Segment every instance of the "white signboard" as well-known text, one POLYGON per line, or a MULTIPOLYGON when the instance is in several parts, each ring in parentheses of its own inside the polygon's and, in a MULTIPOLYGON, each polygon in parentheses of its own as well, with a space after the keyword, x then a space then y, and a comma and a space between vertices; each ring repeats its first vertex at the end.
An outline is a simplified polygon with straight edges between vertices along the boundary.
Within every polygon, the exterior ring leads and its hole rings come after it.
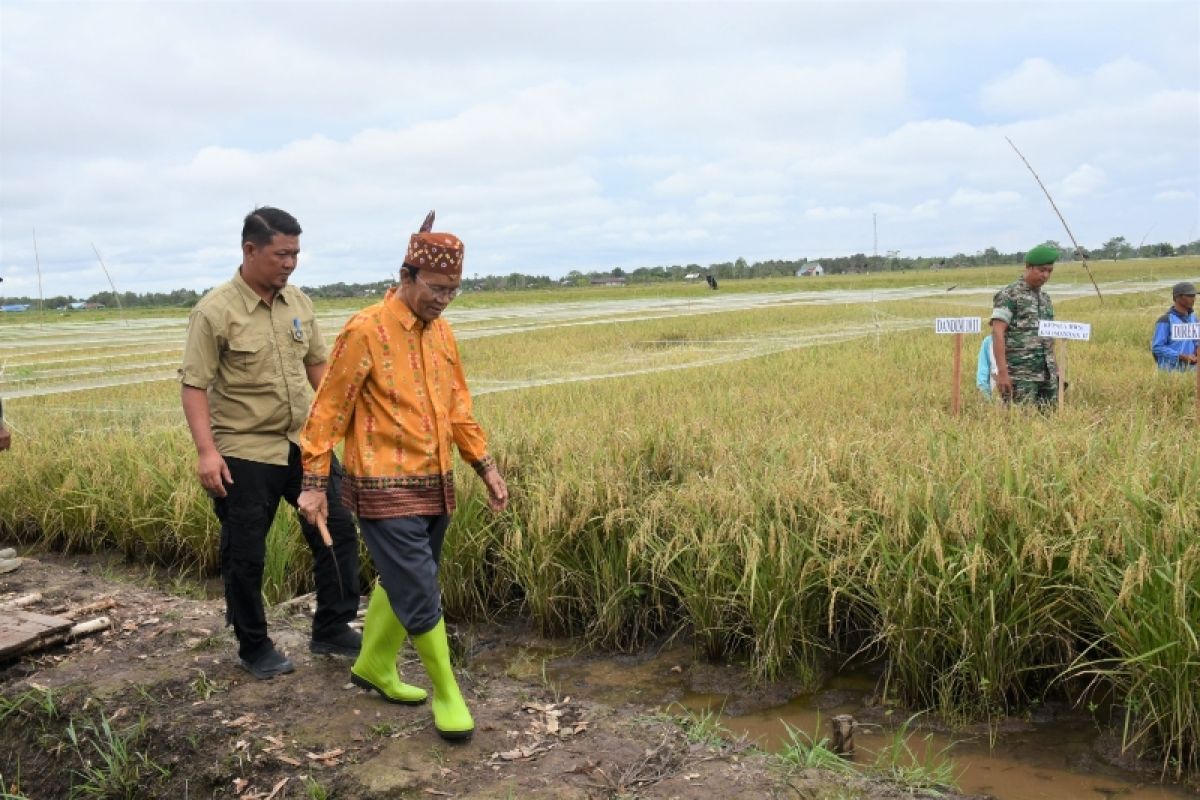
POLYGON ((1091 324, 1085 323, 1041 320, 1039 324, 1038 335, 1042 337, 1086 341, 1090 339, 1091 324))
POLYGON ((976 334, 981 332, 981 319, 977 317, 965 317, 961 318, 935 318, 935 333, 940 334, 976 334))
POLYGON ((1186 323, 1182 324, 1171 324, 1171 339, 1177 341, 1196 340, 1200 340, 1200 323, 1186 323))

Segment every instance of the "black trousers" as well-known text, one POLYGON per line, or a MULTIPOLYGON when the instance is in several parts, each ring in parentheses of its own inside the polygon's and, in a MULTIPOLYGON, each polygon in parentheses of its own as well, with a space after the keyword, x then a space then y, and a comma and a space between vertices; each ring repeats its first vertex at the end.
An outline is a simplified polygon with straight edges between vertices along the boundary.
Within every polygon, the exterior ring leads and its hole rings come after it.
POLYGON ((441 552, 451 515, 442 514, 430 516, 411 516, 380 519, 359 519, 363 538, 374 562, 394 613, 410 635, 420 635, 434 628, 442 617, 439 571, 441 552))
MULTIPOLYGON (((266 539, 281 498, 295 508, 303 481, 299 447, 292 443, 287 466, 225 457, 234 484, 226 485, 227 497, 214 499, 215 512, 221 523, 220 560, 226 603, 226 623, 233 626, 239 643, 239 657, 253 661, 271 649, 262 595, 262 583, 266 553, 266 539)), ((318 530, 300 515, 301 530, 313 555, 317 606, 312 628, 313 639, 328 639, 340 632, 356 615, 359 602, 358 537, 352 514, 339 502, 343 470, 335 457, 332 462, 328 492, 329 525, 336 565, 318 530)))

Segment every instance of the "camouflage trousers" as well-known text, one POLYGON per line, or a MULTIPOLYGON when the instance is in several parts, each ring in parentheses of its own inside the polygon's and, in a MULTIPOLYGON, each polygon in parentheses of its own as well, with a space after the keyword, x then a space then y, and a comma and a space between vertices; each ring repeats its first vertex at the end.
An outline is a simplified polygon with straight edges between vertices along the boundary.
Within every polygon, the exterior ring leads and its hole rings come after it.
POLYGON ((1013 380, 1013 390, 1010 402, 1021 404, 1036 404, 1043 407, 1053 407, 1057 405, 1058 393, 1058 381, 1049 379, 1044 381, 1021 380, 1013 380))

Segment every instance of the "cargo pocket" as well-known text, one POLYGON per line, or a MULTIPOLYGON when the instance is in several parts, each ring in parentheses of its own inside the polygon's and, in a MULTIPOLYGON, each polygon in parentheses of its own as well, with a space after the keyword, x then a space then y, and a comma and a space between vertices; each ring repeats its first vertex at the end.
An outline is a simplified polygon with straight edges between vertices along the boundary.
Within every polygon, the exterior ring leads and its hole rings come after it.
POLYGON ((228 349, 225 355, 225 363, 227 367, 227 382, 233 386, 255 386, 271 382, 273 377, 271 374, 272 366, 267 338, 262 335, 243 335, 229 341, 228 349))

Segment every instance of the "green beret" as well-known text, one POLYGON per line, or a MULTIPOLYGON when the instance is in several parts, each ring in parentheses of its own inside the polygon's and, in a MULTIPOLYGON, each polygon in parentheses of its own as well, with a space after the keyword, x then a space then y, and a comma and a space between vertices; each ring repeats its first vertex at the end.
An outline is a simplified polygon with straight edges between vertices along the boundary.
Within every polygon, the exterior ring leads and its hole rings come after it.
POLYGON ((1058 260, 1059 254, 1058 250, 1046 244, 1042 244, 1035 247, 1026 254, 1025 263, 1031 266, 1037 266, 1052 265, 1058 260))

